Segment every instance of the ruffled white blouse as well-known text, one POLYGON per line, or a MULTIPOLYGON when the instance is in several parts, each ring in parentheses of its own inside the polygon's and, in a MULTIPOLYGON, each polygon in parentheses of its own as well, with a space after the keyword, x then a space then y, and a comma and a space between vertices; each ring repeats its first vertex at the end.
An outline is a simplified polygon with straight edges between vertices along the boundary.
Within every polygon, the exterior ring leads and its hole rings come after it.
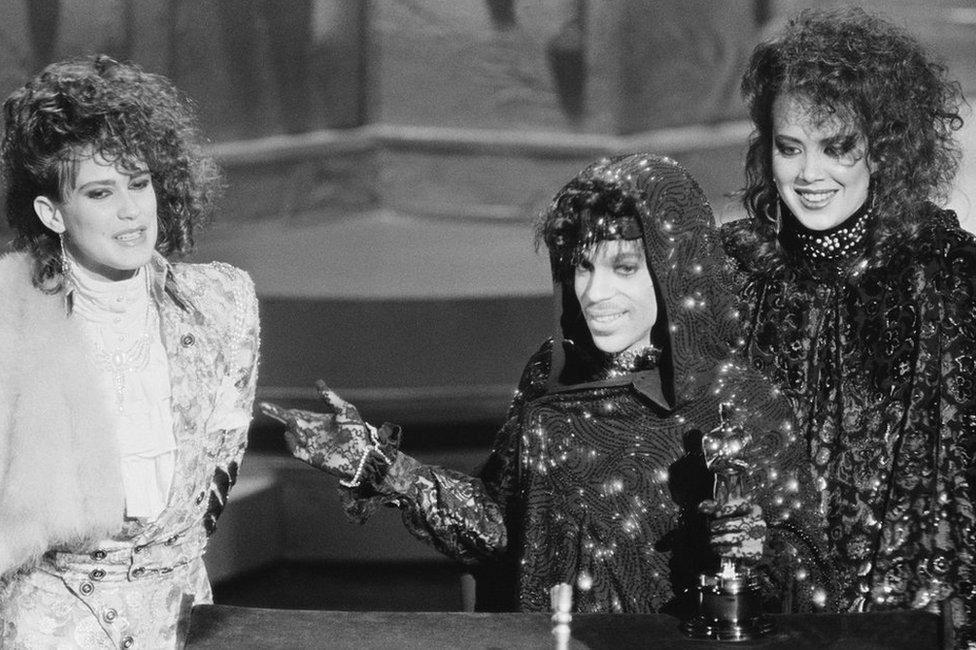
POLYGON ((90 357, 109 390, 119 417, 114 421, 121 457, 121 470, 126 517, 155 520, 166 507, 175 469, 176 449, 171 408, 171 391, 167 355, 162 342, 157 309, 150 295, 150 273, 144 266, 132 278, 121 281, 111 281, 95 275, 74 263, 71 270, 72 298, 72 315, 79 318, 88 341, 90 357))

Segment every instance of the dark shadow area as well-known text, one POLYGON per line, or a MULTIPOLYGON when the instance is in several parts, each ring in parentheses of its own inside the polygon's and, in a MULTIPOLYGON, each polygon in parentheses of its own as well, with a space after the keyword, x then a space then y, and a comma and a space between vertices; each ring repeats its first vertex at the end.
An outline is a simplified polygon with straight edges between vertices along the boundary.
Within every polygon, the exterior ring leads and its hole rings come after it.
MULTIPOLYGON (((316 379, 323 378, 338 392, 340 388, 371 388, 476 387, 491 385, 516 386, 526 360, 551 333, 551 297, 494 296, 482 298, 390 299, 376 300, 261 297, 262 352, 261 387, 294 387, 311 389, 316 379)), ((418 403, 411 416, 429 421, 430 404, 418 403)), ((356 404, 369 420, 390 415, 366 410, 365 404, 356 404)), ((471 413, 454 413, 452 419, 471 420, 471 413)), ((491 410, 503 417, 507 402, 491 410)))
POLYGON ((213 586, 215 604, 277 609, 303 609, 357 611, 461 611, 460 567, 449 562, 341 563, 301 562, 294 561, 277 563, 219 582, 213 586))

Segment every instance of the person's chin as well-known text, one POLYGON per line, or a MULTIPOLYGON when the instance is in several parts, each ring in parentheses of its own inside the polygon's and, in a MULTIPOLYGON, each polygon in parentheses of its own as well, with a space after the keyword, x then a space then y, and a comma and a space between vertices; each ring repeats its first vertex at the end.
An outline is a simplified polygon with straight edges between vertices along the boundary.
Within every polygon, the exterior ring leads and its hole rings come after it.
POLYGON ((117 256, 112 266, 121 271, 134 271, 148 264, 152 258, 153 248, 126 251, 124 254, 117 256))
POLYGON ((595 346, 601 351, 607 354, 616 354, 626 349, 627 345, 615 337, 595 335, 596 336, 592 336, 595 346))
POLYGON ((155 238, 151 238, 147 236, 140 240, 131 243, 121 242, 117 242, 118 250, 125 254, 129 254, 137 256, 144 256, 151 255, 155 245, 155 238))
POLYGON ((793 212, 802 225, 808 229, 818 231, 827 230, 839 224, 847 217, 833 210, 810 210, 802 209, 793 212))
POLYGON ((835 203, 837 196, 821 206, 811 206, 798 199, 789 206, 794 215, 803 226, 811 230, 827 230, 844 221, 849 215, 844 214, 843 207, 835 203))
POLYGON ((148 250, 142 251, 138 254, 132 256, 129 261, 133 266, 133 268, 139 268, 149 263, 152 257, 153 249, 149 248, 148 250))

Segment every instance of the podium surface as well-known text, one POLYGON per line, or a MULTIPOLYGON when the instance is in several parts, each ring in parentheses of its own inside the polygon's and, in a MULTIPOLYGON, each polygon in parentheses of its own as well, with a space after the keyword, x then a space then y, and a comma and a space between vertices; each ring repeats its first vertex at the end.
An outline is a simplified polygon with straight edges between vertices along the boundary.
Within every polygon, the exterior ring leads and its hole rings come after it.
MULTIPOLYGON (((226 649, 251 648, 397 648, 401 650, 434 650, 442 648, 489 648, 550 649, 556 646, 549 614, 430 612, 360 612, 258 609, 216 605, 195 606, 190 626, 188 648, 226 649)), ((774 632, 757 642, 728 643, 687 639, 679 630, 677 618, 661 614, 574 614, 569 647, 573 649, 600 649, 653 648, 657 650, 674 650, 698 648, 748 648, 802 650, 919 650, 942 647, 941 619, 934 614, 918 611, 855 614, 774 615, 774 632)))

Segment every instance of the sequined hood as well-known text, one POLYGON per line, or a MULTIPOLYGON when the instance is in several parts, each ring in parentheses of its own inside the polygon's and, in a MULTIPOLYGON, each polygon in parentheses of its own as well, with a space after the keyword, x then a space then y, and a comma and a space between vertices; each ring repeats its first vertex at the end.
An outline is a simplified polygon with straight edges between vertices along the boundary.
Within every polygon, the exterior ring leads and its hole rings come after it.
MULTIPOLYGON (((658 319, 651 337, 662 349, 659 370, 639 371, 621 378, 601 380, 597 383, 629 383, 669 409, 689 399, 710 382, 717 361, 730 356, 730 344, 739 333, 731 280, 710 206, 696 181, 673 159, 645 154, 629 154, 601 160, 582 171, 567 187, 600 182, 634 198, 648 264, 658 301, 658 319)), ((606 355, 596 349, 589 334, 571 278, 562 277, 560 255, 551 249, 556 317, 550 388, 555 391, 597 379, 591 372, 579 369, 606 355)))

